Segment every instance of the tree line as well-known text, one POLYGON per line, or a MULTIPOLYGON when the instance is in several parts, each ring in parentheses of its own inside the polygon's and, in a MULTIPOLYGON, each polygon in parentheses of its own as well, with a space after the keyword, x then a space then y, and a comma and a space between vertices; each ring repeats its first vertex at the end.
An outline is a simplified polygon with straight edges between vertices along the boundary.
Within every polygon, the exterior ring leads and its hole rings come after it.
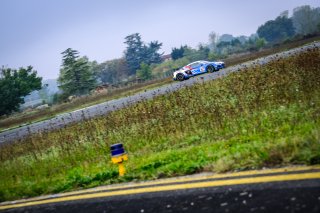
POLYGON ((79 96, 88 94, 99 84, 115 83, 121 81, 119 80, 133 76, 137 76, 145 80, 151 78, 151 72, 150 65, 159 63, 162 61, 161 56, 164 53, 158 53, 162 45, 159 41, 153 41, 147 44, 143 42, 139 33, 134 33, 126 37, 124 42, 127 46, 123 58, 111 60, 100 64, 95 61, 90 62, 87 57, 79 57, 79 51, 69 48, 62 53, 63 61, 58 80, 62 93, 59 98, 63 100, 69 96, 74 95, 79 96))
POLYGON ((306 36, 315 34, 320 32, 320 8, 312 8, 307 5, 295 8, 291 17, 289 17, 289 12, 288 10, 281 13, 275 20, 271 20, 260 26, 257 31, 259 37, 264 38, 268 42, 273 43, 277 43, 282 42, 295 36, 306 36))
MULTIPOLYGON (((241 36, 235 37, 229 34, 224 34, 220 36, 214 32, 209 33, 209 42, 205 44, 199 44, 197 48, 193 48, 186 45, 172 48, 171 55, 172 61, 162 63, 161 42, 155 41, 148 43, 143 42, 140 34, 136 33, 126 36, 124 42, 126 46, 123 57, 99 63, 95 61, 91 61, 85 56, 81 57, 79 51, 69 48, 62 52, 62 62, 58 80, 60 91, 56 96, 55 100, 63 101, 72 95, 79 96, 89 94, 97 85, 106 84, 114 84, 124 81, 128 81, 137 78, 144 80, 151 79, 153 76, 166 70, 175 69, 189 62, 197 60, 215 60, 224 58, 231 54, 247 51, 256 51, 264 47, 287 41, 299 37, 304 37, 316 34, 320 32, 320 8, 312 8, 306 5, 294 9, 291 17, 289 17, 289 11, 283 11, 275 20, 270 20, 260 26, 255 33, 250 36, 241 36)), ((26 68, 13 69, 2 67, 0 71, 0 100, 7 100, 0 103, 0 116, 11 113, 18 110, 20 105, 24 102, 23 97, 27 95, 32 91, 43 89, 40 91, 45 92, 45 85, 41 86, 41 77, 37 77, 37 72, 30 66, 26 68)))

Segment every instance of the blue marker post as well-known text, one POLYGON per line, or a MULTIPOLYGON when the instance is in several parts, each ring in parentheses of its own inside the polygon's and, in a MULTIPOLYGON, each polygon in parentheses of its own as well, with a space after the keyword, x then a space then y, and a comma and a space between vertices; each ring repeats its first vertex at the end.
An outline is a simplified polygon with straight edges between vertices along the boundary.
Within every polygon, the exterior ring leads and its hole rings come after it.
POLYGON ((115 164, 118 164, 119 168, 119 175, 120 177, 124 176, 125 172, 125 168, 123 164, 123 162, 128 160, 128 156, 123 147, 123 145, 122 143, 119 143, 111 145, 110 149, 111 151, 112 162, 115 164))

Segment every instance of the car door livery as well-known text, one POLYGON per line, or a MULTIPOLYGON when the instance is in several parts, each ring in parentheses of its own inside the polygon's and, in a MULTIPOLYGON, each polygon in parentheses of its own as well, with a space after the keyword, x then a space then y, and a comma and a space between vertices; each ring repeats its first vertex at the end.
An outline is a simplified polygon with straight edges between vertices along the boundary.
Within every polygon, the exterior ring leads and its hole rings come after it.
POLYGON ((202 63, 198 62, 195 62, 189 65, 190 66, 192 70, 191 71, 193 75, 195 75, 202 74, 205 70, 202 63))

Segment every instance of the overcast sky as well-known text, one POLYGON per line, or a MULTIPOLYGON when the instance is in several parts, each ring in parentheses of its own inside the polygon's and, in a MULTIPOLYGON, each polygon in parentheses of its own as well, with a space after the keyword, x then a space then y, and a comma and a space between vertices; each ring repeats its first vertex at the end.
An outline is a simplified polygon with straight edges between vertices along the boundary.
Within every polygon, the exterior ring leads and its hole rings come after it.
POLYGON ((16 68, 32 65, 44 79, 52 79, 58 77, 62 57, 60 53, 69 47, 79 51, 81 56, 86 55, 91 60, 95 60, 100 63, 112 59, 122 57, 125 49, 124 38, 128 35, 137 32, 141 34, 143 41, 148 42, 156 40, 163 43, 162 51, 169 54, 172 48, 187 44, 192 47, 196 47, 200 43, 206 43, 210 32, 214 31, 221 35, 227 33, 235 36, 244 35, 249 35, 256 32, 257 28, 269 20, 274 19, 285 10, 289 10, 291 16, 293 8, 303 5, 320 6, 320 0, 190 0, 0 0, 0 66, 16 68))

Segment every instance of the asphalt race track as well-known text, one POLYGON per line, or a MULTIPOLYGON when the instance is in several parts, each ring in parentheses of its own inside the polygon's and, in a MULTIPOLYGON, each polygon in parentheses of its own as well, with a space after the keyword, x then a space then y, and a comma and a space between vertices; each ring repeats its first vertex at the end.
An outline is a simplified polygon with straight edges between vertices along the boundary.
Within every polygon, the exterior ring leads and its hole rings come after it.
POLYGON ((320 166, 306 167, 291 167, 274 169, 270 169, 224 174, 205 174, 153 181, 106 186, 79 191, 45 196, 12 202, 0 203, 0 212, 15 212, 19 213, 24 212, 56 212, 67 213, 76 212, 80 213, 85 212, 99 212, 103 213, 112 212, 134 212, 138 213, 157 212, 256 212, 289 212, 316 213, 320 212, 320 166))
POLYGON ((279 58, 288 57, 291 55, 301 52, 306 51, 311 48, 320 47, 320 42, 314 42, 314 43, 306 45, 302 47, 279 53, 248 62, 237 65, 236 66, 228 67, 220 71, 195 77, 183 82, 174 82, 156 89, 154 89, 139 93, 134 95, 113 100, 103 103, 88 107, 68 113, 61 114, 51 119, 39 122, 13 129, 1 132, 0 135, 0 143, 8 142, 20 139, 30 134, 62 128, 69 124, 103 115, 115 110, 128 106, 143 100, 151 99, 156 96, 172 92, 181 88, 206 81, 215 79, 226 75, 232 72, 241 71, 242 68, 258 65, 262 65, 279 58))

